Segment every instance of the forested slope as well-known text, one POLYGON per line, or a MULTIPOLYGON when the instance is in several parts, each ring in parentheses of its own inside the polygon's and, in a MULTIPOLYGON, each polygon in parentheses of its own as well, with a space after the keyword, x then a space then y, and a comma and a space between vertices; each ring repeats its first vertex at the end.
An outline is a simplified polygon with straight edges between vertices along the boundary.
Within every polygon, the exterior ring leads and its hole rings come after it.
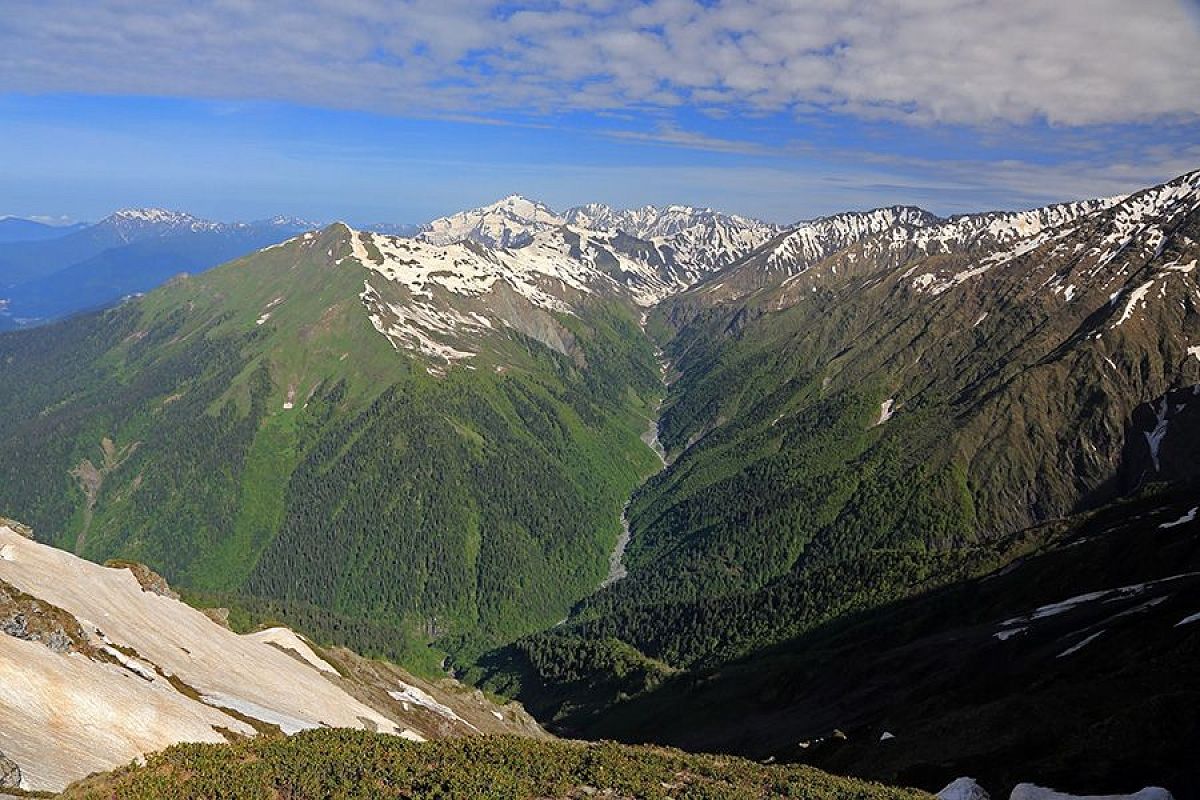
POLYGON ((41 537, 93 559, 128 558, 151 564, 198 602, 234 605, 256 616, 283 616, 320 637, 407 659, 421 658, 427 640, 468 650, 549 625, 600 581, 625 497, 655 459, 637 438, 660 384, 654 354, 626 305, 597 297, 559 316, 576 349, 567 356, 511 330, 494 335, 470 368, 435 376, 422 359, 394 347, 371 325, 360 298, 367 272, 351 255, 350 230, 334 225, 193 278, 185 278, 110 311, 0 337, 0 506, 6 515, 29 521, 41 537))
POLYGON ((765 257, 762 251, 656 308, 651 320, 674 367, 659 434, 673 462, 637 492, 630 507, 629 577, 580 602, 565 625, 490 655, 484 679, 570 729, 600 708, 653 688, 675 671, 712 667, 802 634, 822 623, 999 567, 1014 557, 1008 537, 1042 523, 1097 506, 1149 485, 1187 480, 1196 475, 1193 387, 1200 383, 1200 297, 1195 266, 1200 250, 1200 172, 1126 198, 1010 215, 955 219, 934 226, 903 223, 786 271, 769 287, 734 293, 727 282, 765 257))

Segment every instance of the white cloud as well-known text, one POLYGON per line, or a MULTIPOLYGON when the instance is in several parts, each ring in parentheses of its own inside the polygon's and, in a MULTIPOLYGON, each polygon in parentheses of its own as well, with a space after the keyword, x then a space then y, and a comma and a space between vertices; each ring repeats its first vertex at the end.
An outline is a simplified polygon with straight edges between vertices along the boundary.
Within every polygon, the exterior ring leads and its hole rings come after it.
POLYGON ((718 112, 832 109, 859 116, 982 125, 1042 119, 1062 126, 1200 115, 1200 27, 1183 0, 825 0, 727 0, 713 4, 681 0, 564 0, 537 3, 517 12, 484 0, 327 0, 290 6, 237 0, 134 2, 123 0, 8 0, 0 25, 0 92, 58 91, 277 100, 405 114, 528 112, 699 104, 718 112))

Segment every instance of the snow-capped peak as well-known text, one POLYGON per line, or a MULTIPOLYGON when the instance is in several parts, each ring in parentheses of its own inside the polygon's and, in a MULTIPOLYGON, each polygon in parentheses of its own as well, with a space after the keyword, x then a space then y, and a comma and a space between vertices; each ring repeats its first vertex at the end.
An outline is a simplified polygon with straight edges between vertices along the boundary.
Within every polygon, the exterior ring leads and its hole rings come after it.
POLYGON ((123 240, 130 241, 134 239, 179 233, 218 230, 222 228, 222 223, 201 219, 184 212, 154 207, 127 208, 116 211, 99 224, 114 229, 123 240))
POLYGON ((600 231, 619 231, 669 249, 676 263, 696 279, 703 273, 724 267, 763 244, 780 231, 779 227, 755 219, 718 212, 709 208, 699 209, 685 205, 656 206, 648 205, 632 209, 615 209, 604 204, 593 203, 569 209, 564 216, 574 226, 600 231))
POLYGON ((150 224, 177 225, 201 221, 191 215, 184 212, 155 207, 144 207, 142 208, 127 208, 118 210, 108 217, 107 221, 118 222, 133 222, 150 224))
POLYGON ((277 215, 263 222, 264 224, 281 228, 289 228, 309 230, 318 229, 323 227, 323 223, 316 221, 301 218, 282 215, 277 215))
POLYGON ((468 240, 495 247, 518 247, 528 243, 536 232, 563 224, 566 220, 543 203, 513 194, 491 204, 436 219, 425 225, 416 238, 439 245, 468 240))

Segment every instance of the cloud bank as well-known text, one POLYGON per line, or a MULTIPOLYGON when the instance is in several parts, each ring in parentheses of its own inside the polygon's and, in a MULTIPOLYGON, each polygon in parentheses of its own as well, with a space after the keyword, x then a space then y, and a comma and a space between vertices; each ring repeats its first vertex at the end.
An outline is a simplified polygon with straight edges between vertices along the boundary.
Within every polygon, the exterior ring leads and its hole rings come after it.
POLYGON ((302 4, 270 4, 239 0, 132 2, 128 0, 9 0, 0 19, 0 91, 18 93, 72 92, 269 100, 406 115, 501 114, 534 115, 630 109, 665 112, 682 107, 720 114, 835 112, 862 118, 973 125, 1043 121, 1056 125, 1082 126, 1164 118, 1194 120, 1200 113, 1200 16, 1191 0, 823 0, 730 0, 715 3, 686 0, 545 0, 517 6, 480 0, 324 0, 302 4))

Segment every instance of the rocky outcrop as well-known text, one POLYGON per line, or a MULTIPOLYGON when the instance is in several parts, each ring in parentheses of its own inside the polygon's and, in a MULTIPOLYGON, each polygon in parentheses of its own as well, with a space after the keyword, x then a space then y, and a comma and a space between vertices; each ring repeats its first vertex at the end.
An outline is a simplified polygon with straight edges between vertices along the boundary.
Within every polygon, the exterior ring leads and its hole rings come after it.
POLYGON ((1082 796, 1063 793, 1030 783, 1021 783, 1014 788, 1010 796, 1010 800, 1173 800, 1172 794, 1164 788, 1158 787, 1146 787, 1135 793, 1118 795, 1102 795, 1082 796))
POLYGON ((7 757, 0 750, 0 788, 19 788, 22 780, 22 774, 19 765, 7 757))
POLYGON ((92 649, 86 634, 75 617, 61 608, 45 602, 20 591, 7 582, 0 580, 0 633, 24 640, 38 642, 55 652, 62 653, 73 651, 91 655, 92 649))
POLYGON ((0 516, 0 526, 7 527, 15 533, 27 539, 33 539, 33 528, 15 520, 0 516))
POLYGON ((180 600, 180 595, 171 589, 165 578, 147 566, 138 562, 119 560, 110 560, 105 563, 106 567, 128 569, 134 576, 144 591, 156 594, 176 600, 180 600))
POLYGON ((953 781, 937 793, 936 797, 940 800, 990 800, 990 794, 972 778, 968 777, 960 777, 953 781))
MULTIPOLYGON (((1063 793, 1031 783, 1020 783, 1012 791, 1008 800, 1173 800, 1173 795, 1168 791, 1160 787, 1147 787, 1135 793, 1119 795, 1093 795, 1085 796, 1063 793)), ((940 800, 990 800, 989 793, 972 778, 960 776, 935 795, 940 800)))

